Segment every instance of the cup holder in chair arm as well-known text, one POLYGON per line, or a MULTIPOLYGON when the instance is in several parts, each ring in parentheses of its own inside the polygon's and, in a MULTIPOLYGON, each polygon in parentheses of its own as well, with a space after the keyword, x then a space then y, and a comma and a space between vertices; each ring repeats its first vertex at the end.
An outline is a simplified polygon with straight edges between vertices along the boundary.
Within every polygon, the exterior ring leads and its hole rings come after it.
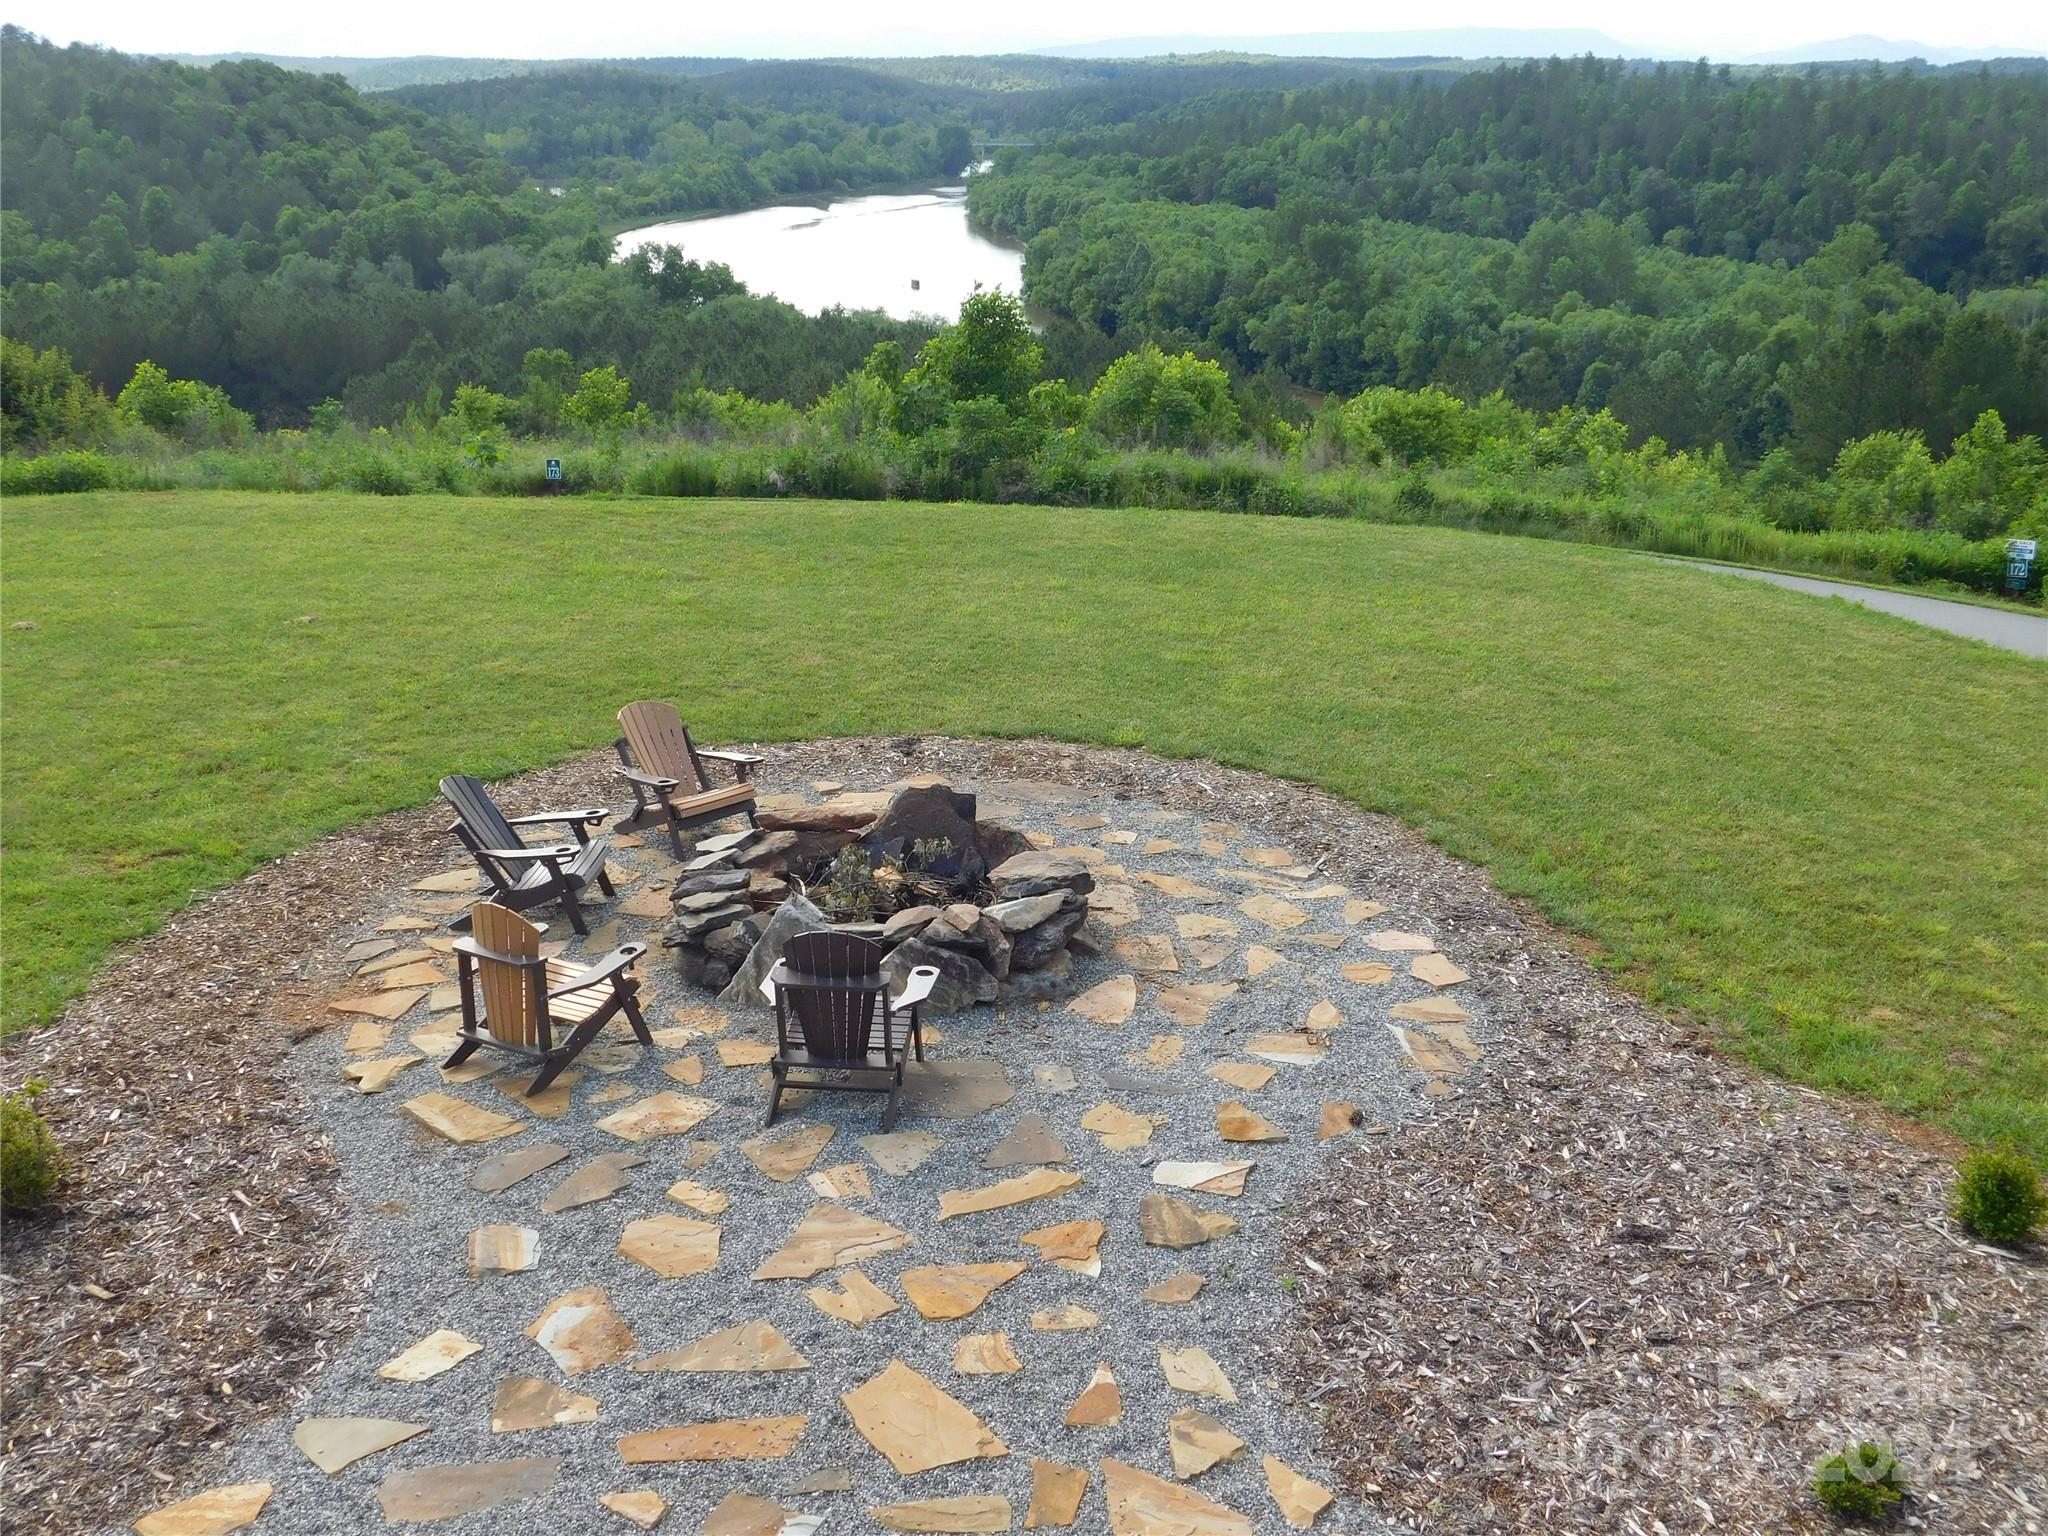
POLYGON ((940 969, 935 966, 919 966, 911 969, 906 976, 901 991, 890 1000, 891 1007, 898 1009, 908 1008, 920 1004, 928 998, 940 977, 940 969))

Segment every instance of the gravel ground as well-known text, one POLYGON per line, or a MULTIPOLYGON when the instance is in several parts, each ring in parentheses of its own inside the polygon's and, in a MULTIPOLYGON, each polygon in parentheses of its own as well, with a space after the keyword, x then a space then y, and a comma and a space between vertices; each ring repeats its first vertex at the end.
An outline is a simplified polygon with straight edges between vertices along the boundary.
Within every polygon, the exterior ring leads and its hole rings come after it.
MULTIPOLYGON (((277 1487, 259 1530, 381 1530, 377 1485, 397 1468, 537 1456, 564 1458, 555 1488, 515 1512, 551 1531, 625 1529, 596 1499, 606 1491, 651 1486, 673 1505, 669 1523, 688 1530, 735 1488, 775 1497, 792 1509, 859 1521, 871 1505, 968 1493, 1006 1493, 1020 1518, 1030 1495, 1029 1455, 1080 1467, 1110 1456, 1167 1476, 1166 1419, 1183 1406, 1213 1412, 1249 1447, 1192 1484, 1274 1532, 1286 1529, 1264 1485, 1262 1452, 1332 1485, 1314 1414, 1288 1397, 1278 1356, 1301 1270, 1284 1234, 1323 1177, 1332 1147, 1314 1139, 1324 1101, 1353 1101, 1371 1126, 1390 1127, 1418 1111, 1421 1083, 1384 1023, 1386 1007, 1433 990, 1406 975, 1405 956, 1369 950, 1362 934, 1381 927, 1439 933, 1441 918, 1392 881, 1352 883, 1350 894, 1388 902, 1389 911, 1347 928, 1342 894, 1300 903, 1313 917, 1296 933, 1344 932, 1336 953, 1276 934, 1233 908, 1254 887, 1226 882, 1219 869, 1249 870, 1238 851, 1275 842, 1313 856, 1295 828, 1237 817, 1224 855, 1204 855, 1196 813, 1113 784, 1093 792, 1001 777, 1006 749, 960 749, 980 763, 936 762, 931 748, 841 744, 774 755, 763 789, 800 790, 821 776, 865 789, 931 766, 982 792, 983 812, 1075 845, 1128 829, 1138 842, 1102 851, 1129 871, 1142 917, 1115 936, 1172 932, 1180 912, 1226 915, 1243 929, 1235 961, 1164 978, 1174 984, 1241 974, 1244 945, 1266 942, 1288 958, 1219 1005, 1167 1070, 1132 1063, 1156 1035, 1174 1033, 1146 979, 1135 1015, 1109 1030, 1055 1005, 987 1010, 936 1020, 935 1062, 978 1056, 1004 1062, 1017 1094, 1007 1106, 961 1121, 905 1116, 898 1129, 936 1128, 945 1144, 907 1178, 876 1169, 855 1140, 880 1128, 877 1101, 814 1095, 778 1123, 778 1134, 824 1119, 839 1130, 814 1167, 852 1162, 869 1168, 875 1198, 846 1202, 915 1234, 913 1246, 862 1266, 889 1293, 906 1267, 1032 1257, 1018 1235, 1055 1222, 1098 1217, 1109 1224, 1097 1280, 1037 1263, 966 1320, 929 1322, 908 1306, 860 1331, 821 1314, 802 1294, 815 1281, 748 1282, 818 1197, 802 1179, 780 1186, 760 1175, 736 1145, 756 1132, 766 1095, 758 1068, 722 1069, 709 1041, 692 1042, 707 1068, 699 1093, 722 1107, 694 1133, 721 1150, 691 1178, 730 1194, 715 1271, 667 1281, 613 1251, 625 1222, 651 1214, 690 1214, 663 1193, 684 1172, 684 1138, 642 1144, 649 1160, 612 1199, 553 1216, 539 1213, 541 1197, 586 1158, 627 1148, 593 1123, 615 1106, 590 1102, 615 1082, 646 1092, 677 1088, 660 1067, 688 1051, 654 1050, 618 1076, 585 1072, 567 1115, 486 1147, 454 1148, 416 1128, 398 1105, 431 1087, 504 1111, 512 1101, 488 1083, 442 1086, 423 1062, 380 1095, 359 1096, 339 1081, 346 1021, 311 1038, 296 1053, 304 1091, 334 1140, 348 1214, 345 1246, 366 1273, 369 1303, 360 1331, 319 1375, 304 1406, 242 1437, 211 1482, 269 1481, 277 1487), (765 1316, 813 1363, 808 1373, 728 1376, 630 1372, 622 1363, 568 1379, 523 1331, 556 1295, 601 1284, 647 1354, 765 1316), (964 1402, 1006 1441, 1013 1454, 899 1478, 833 1399, 900 1358, 964 1402), (1257 1166, 1243 1198, 1188 1197, 1239 1219, 1241 1233, 1182 1253, 1141 1245, 1135 1217, 1156 1159, 1248 1156, 1257 1166), (1087 1185, 1060 1197, 939 1224, 937 1195, 1024 1171, 982 1169, 981 1159, 1024 1113, 1048 1119, 1087 1185), (810 1415, 801 1444, 783 1461, 621 1467, 617 1437, 667 1425, 786 1412, 810 1415), (1324 1000, 1344 1011, 1327 1057, 1312 1066, 1281 1065, 1263 1091, 1244 1094, 1202 1074, 1256 1031, 1293 1028, 1324 1000), (384 1416, 430 1425, 430 1432, 327 1478, 289 1444, 292 1425, 306 1415, 384 1416), (599 1422, 500 1436, 487 1427, 495 1384, 521 1374, 563 1383, 603 1404, 599 1422), (490 1222, 530 1225, 541 1233, 535 1270, 473 1282, 467 1277, 465 1234, 490 1222), (445 1326, 481 1342, 484 1351, 423 1384, 380 1380, 377 1367, 426 1333, 445 1326), (544 1139, 569 1147, 572 1157, 494 1197, 471 1192, 468 1175, 488 1156, 544 1139), (1159 1369, 1160 1345, 1204 1346, 1235 1384, 1236 1406, 1173 1391, 1159 1369), (1079 1122, 1101 1100, 1169 1118, 1145 1149, 1110 1153, 1079 1122), (1012 1376, 959 1377, 950 1362, 960 1335, 1005 1330, 1026 1369, 1012 1376), (1120 1426, 1068 1429, 1064 1413, 1100 1361, 1111 1364, 1124 1399, 1120 1426), (1230 1148, 1215 1131, 1215 1106, 1236 1097, 1292 1133, 1289 1142, 1230 1148), (1157 1307, 1137 1292, 1186 1268, 1209 1280, 1193 1306, 1157 1307), (1231 905, 1172 900, 1135 879, 1142 871, 1181 876, 1227 893, 1231 905), (1099 1314, 1099 1329, 1033 1333, 1030 1314, 1071 1301, 1099 1314), (851 1492, 792 1496, 799 1479, 834 1466, 852 1469, 851 1492), (1392 983, 1358 987, 1337 975, 1344 962, 1390 961, 1392 983), (1080 1085, 1057 1095, 1034 1086, 1032 1066, 1070 1066, 1080 1085), (1148 857, 1137 851, 1151 837, 1171 838, 1186 850, 1148 857), (1071 831, 1059 818, 1095 812, 1108 827, 1071 831)), ((309 979, 344 982, 340 953, 422 899, 397 889, 359 924, 328 935, 309 979)), ((658 947, 642 965, 646 1014, 657 1029, 708 996, 682 986, 658 947)), ((591 954, 619 939, 654 937, 659 922, 596 912, 591 954)), ((1474 1038, 1488 1039, 1482 960, 1445 941, 1476 982, 1452 990, 1472 1008, 1474 1038)), ((1067 996, 1131 968, 1114 955, 1078 959, 1067 996)), ((1320 1518, 1325 1529, 1388 1529, 1345 1495, 1320 1518)), ((646 884, 674 867, 651 842, 616 856, 646 884)), ((770 1039, 765 1015, 736 1015, 724 1038, 770 1039)), ((1107 1530, 1098 1478, 1075 1529, 1107 1530)), ((446 1521, 450 1533, 498 1528, 503 1510, 446 1521)), ((1202 779, 1183 770, 1177 799, 1202 805, 1202 779)), ((427 1017, 420 1005, 393 1032, 395 1050, 427 1017)))

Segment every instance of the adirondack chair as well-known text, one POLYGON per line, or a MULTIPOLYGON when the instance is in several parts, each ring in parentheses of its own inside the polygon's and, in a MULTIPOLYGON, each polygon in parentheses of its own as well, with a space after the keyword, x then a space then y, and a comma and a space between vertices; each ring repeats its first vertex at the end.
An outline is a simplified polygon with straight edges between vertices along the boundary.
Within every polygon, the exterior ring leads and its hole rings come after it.
POLYGON ((765 1124, 774 1124, 785 1088, 886 1093, 883 1131, 894 1127, 903 1080, 905 1047, 924 1061, 919 1009, 940 976, 936 967, 916 967, 893 998, 879 969, 887 952, 871 940, 833 930, 796 935, 760 988, 777 1011, 777 1054, 769 1064, 773 1083, 765 1124))
POLYGON ((526 1095, 542 1093, 614 1015, 622 1011, 642 1045, 652 1048, 652 1036, 635 1000, 639 984, 629 969, 647 948, 643 943, 626 943, 594 963, 540 957, 541 929, 503 906, 485 901, 471 911, 471 935, 454 941, 462 1017, 460 1044, 444 1065, 453 1069, 484 1045, 535 1061, 540 1068, 526 1095), (568 1031, 566 1040, 557 1038, 560 1028, 568 1031))
POLYGON ((753 766, 763 760, 756 754, 696 748, 675 707, 662 701, 641 701, 627 705, 617 713, 623 735, 614 744, 622 765, 618 771, 635 794, 635 808, 629 815, 633 820, 659 812, 665 816, 676 853, 683 854, 682 833, 685 829, 742 814, 754 824, 755 787, 749 780, 753 766), (703 765, 706 758, 730 765, 736 782, 714 787, 703 765))
POLYGON ((468 848, 484 876, 491 901, 513 912, 559 900, 578 935, 588 932, 577 897, 593 879, 607 897, 615 894, 604 867, 611 840, 604 836, 592 837, 589 831, 610 814, 605 808, 584 808, 507 818, 475 777, 456 775, 442 779, 439 790, 460 818, 449 830, 468 848), (521 839, 516 828, 565 824, 573 831, 575 841, 528 847, 521 839))

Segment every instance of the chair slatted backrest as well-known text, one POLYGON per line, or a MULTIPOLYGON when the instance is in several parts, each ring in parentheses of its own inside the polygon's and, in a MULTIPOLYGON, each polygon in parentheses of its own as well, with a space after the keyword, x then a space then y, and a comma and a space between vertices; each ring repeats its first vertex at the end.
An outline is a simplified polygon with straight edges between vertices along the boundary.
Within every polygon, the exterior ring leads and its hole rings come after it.
MULTIPOLYGON (((485 1020, 492 1036, 504 1042, 539 1049, 544 1045, 542 1026, 547 1004, 545 966, 516 964, 476 956, 485 1020)), ((480 946, 500 954, 527 960, 539 959, 541 935, 536 926, 509 910, 486 901, 472 909, 472 938, 480 946)))
POLYGON ((633 702, 620 710, 617 717, 635 766, 642 772, 673 779, 692 793, 701 793, 711 788, 687 730, 674 706, 664 701, 633 702))
POLYGON ((440 786, 441 792, 480 847, 490 849, 511 849, 525 846, 479 780, 469 776, 453 775, 442 779, 440 786))
POLYGON ((800 983, 783 988, 808 1051, 818 1058, 852 1062, 867 1057, 872 1047, 873 1026, 879 1017, 885 984, 879 971, 886 952, 871 940, 833 930, 798 935, 789 941, 784 956, 788 971, 838 985, 810 987, 800 983))

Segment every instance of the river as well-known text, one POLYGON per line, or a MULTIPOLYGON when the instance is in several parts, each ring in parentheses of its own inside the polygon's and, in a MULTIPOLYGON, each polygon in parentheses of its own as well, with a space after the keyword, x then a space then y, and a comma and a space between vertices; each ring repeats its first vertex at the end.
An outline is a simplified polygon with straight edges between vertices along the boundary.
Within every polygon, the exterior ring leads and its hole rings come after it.
POLYGON ((724 263, 754 293, 771 294, 812 315, 835 304, 850 309, 880 309, 899 319, 923 313, 951 320, 976 286, 1019 292, 1023 252, 978 234, 968 225, 964 184, 903 193, 856 197, 819 206, 780 206, 666 222, 626 232, 615 243, 615 257, 622 258, 646 244, 677 244, 693 260, 724 263))

